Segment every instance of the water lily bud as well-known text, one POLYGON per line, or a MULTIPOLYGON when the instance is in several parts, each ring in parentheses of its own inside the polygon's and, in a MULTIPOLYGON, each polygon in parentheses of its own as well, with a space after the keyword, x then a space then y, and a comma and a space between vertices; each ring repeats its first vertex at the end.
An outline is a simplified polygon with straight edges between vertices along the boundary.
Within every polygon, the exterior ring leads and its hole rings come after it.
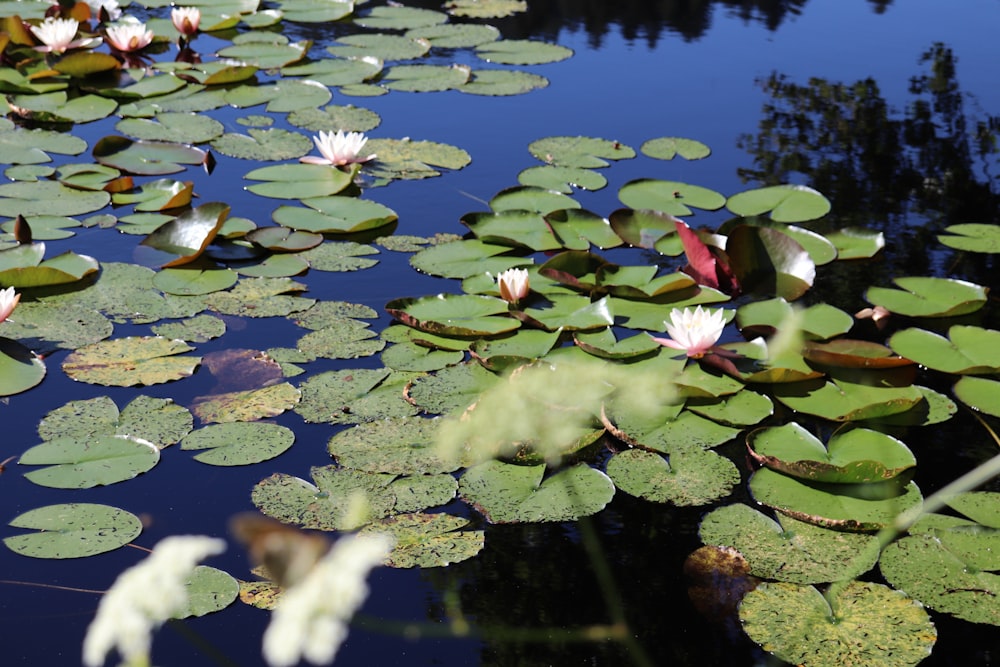
POLYGON ((529 292, 529 275, 527 269, 517 269, 515 268, 504 271, 498 275, 497 280, 500 292, 501 298, 510 303, 515 304, 526 297, 529 292))

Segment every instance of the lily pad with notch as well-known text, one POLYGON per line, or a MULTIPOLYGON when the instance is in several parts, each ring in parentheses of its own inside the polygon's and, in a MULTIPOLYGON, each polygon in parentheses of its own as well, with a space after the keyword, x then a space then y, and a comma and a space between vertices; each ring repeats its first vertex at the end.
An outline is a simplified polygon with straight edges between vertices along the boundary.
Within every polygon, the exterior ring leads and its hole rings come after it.
POLYGON ((50 558, 57 559, 86 557, 114 550, 129 543, 142 532, 142 523, 138 517, 124 510, 107 505, 87 503, 69 503, 39 507, 19 515, 10 522, 11 527, 33 529, 39 532, 21 534, 3 538, 6 546, 20 555, 36 558, 50 558))
POLYGON ((108 485, 131 479, 151 469, 159 462, 160 449, 151 442, 129 435, 102 435, 83 439, 67 437, 48 440, 25 451, 19 459, 19 464, 47 467, 24 473, 27 479, 42 486, 65 489, 80 489, 108 485))
POLYGON ((914 317, 955 317, 978 311, 984 306, 987 300, 987 289, 981 286, 970 282, 955 279, 917 276, 892 279, 900 289, 887 288, 875 286, 869 287, 866 293, 866 299, 874 305, 881 306, 894 313, 914 317))

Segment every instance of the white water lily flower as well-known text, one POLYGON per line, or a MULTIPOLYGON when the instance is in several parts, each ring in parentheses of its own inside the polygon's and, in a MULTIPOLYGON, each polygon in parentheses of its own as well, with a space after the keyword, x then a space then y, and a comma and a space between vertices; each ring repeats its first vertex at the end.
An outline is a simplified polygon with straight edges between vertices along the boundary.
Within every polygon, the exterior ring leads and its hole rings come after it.
POLYGON ((99 19, 101 10, 105 11, 109 20, 115 21, 122 15, 122 11, 117 0, 86 0, 91 12, 92 17, 99 19))
POLYGON ((263 654, 268 664, 274 667, 291 667, 303 659, 317 665, 331 663, 348 632, 347 623, 369 594, 366 579, 371 569, 384 561, 392 547, 392 538, 382 534, 360 534, 341 538, 301 581, 286 590, 272 613, 272 618, 263 636, 263 654))
POLYGON ((16 293, 14 287, 9 287, 0 291, 0 322, 5 321, 13 311, 19 302, 21 295, 16 293))
POLYGON ((70 49, 94 46, 100 43, 100 38, 84 38, 75 40, 79 25, 79 22, 73 19, 63 19, 51 17, 47 17, 40 25, 30 27, 33 35, 44 44, 34 47, 38 51, 61 54, 70 49))
POLYGON ((171 19, 174 26, 181 35, 188 36, 196 34, 198 30, 201 16, 200 8, 195 7, 174 7, 171 11, 171 19))
POLYGON ((346 133, 341 130, 336 133, 330 132, 322 132, 313 138, 314 142, 322 157, 312 156, 305 156, 299 159, 302 163, 341 166, 369 161, 377 156, 373 154, 363 156, 359 155, 364 145, 367 141, 367 137, 361 132, 350 132, 346 133))
POLYGON ((512 268, 501 272, 497 277, 497 282, 500 292, 501 298, 510 303, 515 304, 526 297, 529 292, 529 272, 525 269, 512 268))
POLYGON ((127 53, 141 50, 150 44, 155 35, 143 23, 135 19, 131 19, 105 28, 105 37, 110 46, 118 51, 127 53))
POLYGON ((688 357, 699 358, 711 349, 719 339, 726 324, 724 309, 710 310, 698 306, 693 310, 686 308, 682 311, 676 308, 671 311, 670 318, 664 322, 667 333, 670 335, 670 339, 653 337, 653 340, 667 347, 685 351, 688 357))
POLYGON ((148 664, 152 631, 185 607, 188 601, 186 583, 199 561, 211 555, 219 554, 226 549, 225 540, 201 536, 171 536, 160 541, 146 559, 122 573, 100 601, 96 617, 89 626, 83 647, 83 663, 89 667, 103 666, 107 655, 113 649, 117 649, 125 664, 148 664))

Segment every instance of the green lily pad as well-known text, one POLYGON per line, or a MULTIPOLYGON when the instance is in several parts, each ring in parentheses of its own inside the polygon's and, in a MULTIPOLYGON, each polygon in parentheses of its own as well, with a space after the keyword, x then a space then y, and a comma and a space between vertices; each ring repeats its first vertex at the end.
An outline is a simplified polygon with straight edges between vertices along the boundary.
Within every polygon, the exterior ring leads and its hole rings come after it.
POLYGON ((293 408, 306 422, 315 423, 353 424, 417 414, 418 408, 404 400, 404 384, 414 376, 408 373, 400 373, 382 369, 353 369, 323 372, 312 376, 300 385, 302 396, 299 404, 293 408))
POLYGON ((302 60, 305 56, 311 43, 307 41, 299 42, 289 42, 275 39, 270 41, 249 41, 245 43, 235 44, 219 50, 216 54, 220 57, 262 69, 271 69, 280 68, 302 60))
POLYGON ((258 168, 249 172, 243 177, 264 182, 250 185, 246 189, 261 196, 282 199, 301 199, 333 195, 345 189, 353 180, 354 170, 343 170, 323 165, 299 164, 285 164, 258 168))
POLYGON ((382 350, 385 345, 384 341, 377 338, 377 333, 368 328, 368 323, 346 318, 342 318, 327 326, 304 335, 296 343, 297 348, 317 358, 342 359, 349 359, 372 355, 382 350))
POLYGON ((472 18, 502 18, 527 11, 527 2, 523 0, 448 0, 443 6, 450 15, 472 18))
POLYGON ((471 162, 471 157, 466 151, 451 145, 428 141, 415 141, 408 139, 381 139, 373 138, 367 142, 366 149, 377 155, 377 160, 370 166, 366 165, 366 172, 375 178, 383 178, 387 180, 404 179, 421 179, 441 175, 434 167, 456 170, 464 168, 471 162))
POLYGON ((272 220, 291 229, 322 234, 332 233, 341 234, 355 233, 383 227, 396 221, 399 217, 392 209, 373 201, 345 196, 325 196, 302 199, 302 201, 308 208, 285 206, 278 207, 272 214, 272 220))
POLYGON ((137 190, 112 194, 112 200, 115 205, 135 204, 135 211, 159 211, 186 206, 190 204, 193 194, 193 182, 189 181, 185 182, 164 178, 145 183, 137 190))
POLYGON ((27 217, 41 215, 64 216, 72 216, 88 214, 100 210, 110 203, 111 197, 107 192, 78 190, 53 181, 22 182, 0 184, 0 216, 15 218, 19 215, 27 217))
POLYGON ((160 449, 151 443, 132 436, 122 435, 104 435, 82 440, 71 438, 60 438, 44 442, 27 450, 19 459, 19 464, 48 466, 41 469, 28 472, 24 476, 36 484, 53 488, 76 489, 107 485, 131 479, 153 468, 160 459, 160 449))
POLYGON ((311 469, 316 485, 293 476, 277 473, 257 483, 251 491, 251 501, 263 513, 282 522, 317 530, 353 530, 373 519, 381 518, 390 514, 395 501, 394 495, 386 492, 386 487, 393 479, 393 475, 368 473, 330 467, 311 469))
POLYGON ((954 279, 930 277, 903 277, 892 280, 901 289, 894 289, 875 286, 869 287, 866 293, 866 299, 874 305, 881 306, 894 313, 914 317, 955 317, 978 311, 985 305, 987 298, 987 288, 968 282, 954 279))
POLYGON ((355 3, 345 0, 325 0, 319 3, 312 0, 282 0, 279 5, 281 15, 285 21, 304 23, 327 23, 344 19, 352 15, 355 3))
POLYGON ((512 211, 530 211, 542 214, 548 214, 559 210, 581 208, 580 204, 572 198, 560 193, 532 186, 515 186, 498 192, 489 202, 491 209, 496 212, 512 211))
POLYGON ((727 426, 753 426, 773 415, 773 403, 767 396, 748 389, 743 389, 733 394, 699 398, 695 397, 688 398, 685 405, 688 410, 695 413, 727 426))
POLYGON ((843 260, 856 259, 866 259, 871 258, 878 254, 885 246, 885 238, 883 233, 874 231, 856 228, 849 228, 825 234, 826 240, 835 246, 838 258, 843 260))
POLYGON ((459 496, 484 515, 489 523, 505 523, 571 521, 599 512, 610 502, 614 494, 614 484, 604 473, 582 464, 563 469, 544 479, 545 465, 519 466, 496 461, 487 461, 466 470, 459 482, 459 496))
POLYGON ((233 286, 239 280, 236 272, 229 269, 221 268, 206 269, 197 267, 191 268, 166 268, 156 274, 153 281, 154 286, 167 293, 188 296, 206 294, 227 289, 233 286))
POLYGON ((224 392, 196 398, 192 410, 202 423, 217 423, 248 422, 277 416, 294 407, 300 399, 300 390, 286 382, 253 389, 224 392))
POLYGON ((372 532, 391 535, 394 540, 394 546, 385 564, 393 568, 428 567, 442 567, 474 557, 485 547, 485 531, 467 528, 470 523, 469 519, 443 513, 427 514, 409 513, 386 518, 362 529, 360 533, 372 532))
POLYGON ((776 399, 791 409, 834 421, 852 421, 882 418, 906 412, 922 402, 924 397, 917 388, 912 386, 897 387, 885 386, 872 386, 837 380, 831 382, 818 379, 776 385, 773 394, 776 399))
POLYGON ((467 83, 471 75, 470 69, 464 66, 428 65, 397 65, 390 68, 383 73, 382 85, 391 90, 414 92, 437 92, 457 88, 467 83))
POLYGON ((326 131, 331 132, 340 130, 362 132, 367 132, 379 126, 381 122, 381 118, 378 114, 371 110, 351 105, 331 105, 322 109, 314 108, 303 109, 294 111, 288 115, 288 122, 292 125, 315 132, 326 131))
POLYGON ((510 247, 491 244, 475 239, 453 241, 429 247, 416 253, 410 260, 410 265, 417 270, 432 275, 450 278, 467 278, 478 274, 487 273, 498 275, 506 269, 530 265, 530 260, 515 256, 500 256, 511 251, 510 247))
MULTIPOLYGON (((48 153, 56 153, 66 155, 78 155, 87 149, 87 142, 80 138, 67 133, 41 129, 26 129, 16 126, 8 119, 0 119, 0 149, 5 163, 22 165, 46 163, 52 161, 48 153)), ((10 72, 12 68, 5 68, 5 71, 10 72)))
POLYGON ((10 522, 12 527, 33 529, 39 532, 16 535, 4 539, 4 543, 15 552, 28 557, 60 559, 86 557, 114 550, 129 543, 142 532, 142 524, 139 518, 125 510, 105 505, 86 503, 70 503, 40 507, 19 515, 10 522))
MULTIPOLYGON (((777 326, 793 313, 793 307, 784 299, 779 297, 773 299, 753 301, 738 307, 736 315, 736 323, 745 336, 757 335, 770 337, 775 334, 777 326)), ((800 324, 804 338, 811 340, 825 340, 848 333, 855 321, 849 314, 828 304, 819 303, 802 310, 800 324)))
POLYGON ((764 583, 746 595, 740 606, 739 615, 744 631, 766 651, 785 661, 805 667, 818 667, 836 664, 864 667, 908 667, 917 664, 929 655, 937 638, 937 632, 923 607, 905 594, 882 585, 865 582, 852 582, 837 588, 829 599, 813 587, 784 583, 764 583))
POLYGON ((153 118, 124 118, 115 125, 116 130, 133 138, 148 141, 166 141, 184 143, 201 144, 221 136, 225 129, 221 122, 202 114, 188 113, 162 113, 153 118))
POLYGON ((158 384, 190 376, 200 362, 200 357, 184 356, 174 356, 193 349, 182 341, 175 341, 159 337, 128 337, 99 342, 79 348, 66 357, 62 365, 63 371, 74 380, 95 384, 115 386, 129 386, 158 384))
POLYGON ((821 193, 809 187, 800 185, 779 185, 750 190, 730 196, 726 202, 726 207, 736 215, 747 217, 769 213, 773 220, 786 223, 795 223, 815 220, 824 216, 831 210, 831 204, 821 193))
POLYGON ((547 164, 559 166, 589 169, 607 167, 610 160, 632 159, 636 156, 634 149, 615 141, 579 136, 555 136, 536 140, 529 145, 528 150, 536 158, 547 164))
POLYGON ((468 213, 462 217, 461 222, 467 226, 477 238, 487 243, 526 248, 535 251, 545 251, 559 249, 561 245, 541 214, 528 210, 515 209, 496 212, 486 212, 468 213))
POLYGON ((439 335, 470 336, 492 335, 512 331, 520 326, 520 322, 516 319, 506 316, 509 306, 508 302, 493 297, 473 295, 455 295, 441 294, 436 296, 425 297, 417 299, 395 299, 386 304, 386 311, 399 321, 416 328, 439 335))
POLYGON ((971 622, 1000 625, 1000 577, 997 573, 1000 567, 995 558, 991 566, 979 567, 968 562, 974 558, 948 546, 949 533, 976 535, 980 540, 979 549, 989 553, 991 544, 995 554, 997 530, 987 531, 976 527, 971 529, 955 528, 948 531, 939 530, 932 534, 909 536, 890 544, 883 553, 879 562, 881 572, 891 584, 918 599, 930 608, 971 622))
POLYGON ((421 409, 430 414, 446 414, 464 410, 477 401, 485 391, 499 382, 501 378, 476 363, 464 363, 443 369, 434 374, 415 378, 408 390, 409 400, 421 409))
POLYGON ((56 91, 37 95, 17 95, 7 101, 22 110, 19 114, 36 122, 49 123, 86 123, 102 119, 112 115, 118 106, 118 102, 96 95, 81 95, 70 99, 65 91, 56 91))
POLYGON ((833 530, 816 526, 779 514, 775 520, 744 504, 737 503, 718 508, 704 516, 699 527, 699 536, 704 544, 733 547, 747 559, 751 574, 760 578, 800 584, 813 584, 853 579, 872 569, 878 560, 879 551, 877 538, 870 535, 833 530))
POLYGON ((151 329, 154 334, 163 337, 197 343, 206 342, 222 336, 227 330, 225 322, 220 318, 210 315, 198 315, 191 318, 187 318, 177 321, 154 325, 151 329))
POLYGON ((730 460, 710 451, 691 451, 670 456, 669 461, 659 454, 632 448, 616 454, 607 463, 607 473, 617 488, 629 494, 652 502, 669 503, 679 506, 696 506, 707 505, 728 495, 740 481, 740 472, 730 460))
POLYGON ((831 437, 827 446, 799 424, 793 422, 782 426, 756 430, 746 437, 749 453, 760 463, 780 472, 807 480, 840 483, 860 483, 886 480, 897 476, 916 465, 916 459, 904 443, 886 434, 863 428, 855 428, 837 432, 831 437))
POLYGON ((471 344, 470 351, 471 355, 487 368, 495 372, 507 370, 533 361, 546 355, 559 342, 561 331, 550 332, 525 329, 517 329, 512 335, 493 339, 478 339, 471 344))
POLYGON ((213 140, 212 147, 221 154, 235 158, 259 161, 276 161, 297 158, 308 154, 312 148, 312 142, 301 134, 278 128, 260 129, 251 127, 247 134, 227 133, 213 140))
MULTIPOLYGON (((310 82, 319 83, 327 87, 359 84, 374 78, 383 70, 383 59, 369 55, 345 57, 328 58, 282 68, 282 73, 286 76, 306 76, 310 82)), ((374 124, 365 123, 360 127, 355 125, 344 127, 337 124, 332 127, 328 123, 339 114, 351 112, 355 107, 327 107, 324 113, 317 107, 326 102, 308 106, 301 104, 289 115, 289 123, 301 127, 307 126, 292 120, 293 115, 300 121, 305 117, 313 118, 326 117, 326 122, 320 127, 308 127, 313 130, 350 129, 357 131, 367 131, 379 125, 378 115, 366 109, 355 109, 358 113, 375 117, 374 124)))
POLYGON ((167 255, 176 256, 163 264, 163 268, 167 268, 189 264, 200 256, 215 237, 230 211, 230 206, 220 202, 210 202, 189 210, 158 228, 141 242, 143 246, 148 246, 167 255))
POLYGON ((127 404, 120 412, 114 402, 107 395, 90 399, 71 401, 49 412, 41 421, 38 427, 39 436, 44 440, 64 439, 78 441, 115 435, 135 437, 162 449, 179 441, 192 430, 193 418, 189 411, 171 400, 140 395, 127 404))
POLYGON ((862 484, 825 484, 805 481, 773 471, 766 467, 754 472, 749 485, 751 493, 756 501, 797 519, 818 525, 844 530, 865 532, 879 530, 893 523, 899 514, 912 510, 922 503, 921 494, 914 483, 904 485, 897 479, 882 482, 862 484))
POLYGON ((427 9, 397 5, 395 6, 380 6, 372 8, 371 11, 362 16, 355 16, 354 21, 357 25, 367 28, 379 30, 409 30, 446 23, 448 19, 447 14, 427 9))
POLYGON ((558 62, 573 56, 573 50, 565 46, 533 40, 523 40, 505 39, 487 43, 476 47, 475 54, 480 58, 488 62, 512 65, 537 65, 558 62))
POLYGON ((113 332, 113 325, 104 315, 93 309, 82 305, 68 304, 53 304, 45 302, 23 302, 18 305, 16 321, 7 320, 0 324, 0 336, 23 341, 30 339, 32 345, 37 349, 40 344, 51 345, 62 348, 71 349, 108 338, 113 332))
POLYGON ((545 165, 527 168, 518 174, 518 180, 521 185, 536 187, 571 195, 575 188, 594 191, 607 186, 607 179, 600 173, 592 170, 575 167, 564 167, 552 165, 545 165))
POLYGON ((187 600, 185 608, 175 612, 173 618, 182 619, 192 617, 198 617, 224 609, 234 601, 239 592, 239 582, 226 572, 215 568, 199 565, 194 570, 185 584, 185 588, 187 600))
POLYGON ((179 143, 165 142, 152 142, 136 141, 123 137, 111 135, 100 139, 92 150, 92 154, 99 164, 119 169, 124 172, 142 175, 164 175, 184 171, 187 165, 203 165, 207 158, 206 153, 200 149, 179 143))
POLYGON ((202 451, 194 457, 197 461, 211 465, 222 466, 250 465, 277 457, 291 447, 295 439, 295 435, 290 429, 276 424, 244 422, 234 422, 207 426, 191 432, 181 441, 181 449, 202 451))
POLYGON ((695 140, 677 137, 661 137, 645 141, 640 148, 641 152, 650 157, 665 160, 672 160, 676 155, 688 160, 699 160, 708 157, 711 153, 710 148, 701 142, 695 140))
POLYGON ((402 35, 375 33, 373 34, 355 34, 338 37, 335 44, 326 48, 329 53, 342 58, 367 58, 379 61, 388 60, 408 60, 422 57, 430 50, 431 46, 429 42, 402 35))
POLYGON ((932 369, 954 374, 983 374, 1000 372, 1000 331, 973 326, 956 325, 949 328, 947 339, 937 334, 921 329, 911 328, 896 332, 889 340, 890 347, 897 353, 915 362, 932 369))
POLYGON ((675 216, 688 216, 693 214, 692 208, 711 211, 718 210, 726 204, 726 198, 718 192, 702 187, 675 181, 666 181, 646 178, 628 182, 619 190, 618 197, 621 202, 634 209, 650 209, 675 216))
POLYGON ((944 233, 937 237, 942 244, 955 249, 971 252, 995 254, 1000 253, 1000 228, 995 224, 963 223, 948 226, 944 229, 944 233))
POLYGON ((392 344, 382 352, 381 358, 382 362, 387 368, 403 371, 426 372, 437 370, 453 364, 460 363, 465 357, 464 352, 458 351, 436 350, 410 342, 392 344))
POLYGON ((965 405, 994 416, 1000 416, 1000 381, 979 377, 967 376, 960 379, 953 387, 954 394, 965 405))
POLYGON ((8 338, 0 337, 0 396, 9 396, 25 391, 39 384, 45 376, 46 370, 43 361, 37 357, 27 348, 15 341, 8 338))
POLYGON ((337 433, 328 441, 327 450, 341 466, 369 472, 385 472, 395 474, 420 474, 452 472, 459 467, 455 462, 442 459, 438 454, 435 444, 439 424, 437 420, 420 417, 402 417, 365 423, 337 433))
POLYGON ((574 341, 577 346, 595 356, 607 359, 626 359, 646 355, 658 350, 660 346, 650 336, 639 334, 618 340, 610 327, 594 332, 578 331, 574 333, 574 341))

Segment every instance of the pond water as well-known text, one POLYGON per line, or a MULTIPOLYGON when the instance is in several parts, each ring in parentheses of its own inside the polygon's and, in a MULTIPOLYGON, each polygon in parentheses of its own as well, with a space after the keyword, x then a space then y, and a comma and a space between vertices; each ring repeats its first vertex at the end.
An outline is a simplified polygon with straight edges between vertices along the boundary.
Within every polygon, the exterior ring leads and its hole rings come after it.
MULTIPOLYGON (((517 182, 519 171, 540 164, 528 151, 529 143, 547 136, 599 137, 634 147, 662 135, 697 139, 713 150, 704 161, 625 159, 604 170, 609 187, 572 194, 584 208, 604 216, 621 207, 617 189, 638 177, 692 182, 730 195, 763 184, 794 182, 814 186, 831 200, 837 225, 866 227, 886 234, 886 249, 873 261, 825 268, 806 302, 827 301, 851 313, 865 306, 863 289, 901 275, 953 275, 996 289, 996 261, 944 254, 932 239, 946 225, 964 222, 998 223, 994 181, 997 158, 967 149, 978 122, 997 132, 1000 96, 995 74, 1000 48, 994 34, 1000 9, 994 0, 880 2, 859 0, 567 2, 528 0, 529 11, 492 22, 506 39, 541 39, 573 49, 572 58, 556 63, 519 68, 547 77, 547 87, 512 97, 487 97, 452 91, 350 98, 334 89, 333 103, 368 107, 382 118, 372 138, 409 138, 455 145, 473 156, 468 167, 423 181, 398 181, 364 190, 364 197, 388 206, 400 216, 394 233, 420 236, 467 231, 458 220, 517 182), (819 127, 814 105, 809 128, 788 118, 821 98, 766 83, 780 80, 805 88, 872 80, 863 101, 875 110, 865 123, 819 127), (914 80, 932 75, 932 50, 956 68, 943 93, 934 98, 914 80), (908 113, 930 99, 937 140, 918 139, 914 122, 901 131, 908 113), (890 127, 901 132, 893 141, 885 140, 890 127)), ((610 622, 596 572, 607 566, 636 641, 652 665, 783 665, 759 649, 733 624, 706 620, 693 609, 682 570, 686 556, 699 546, 698 523, 710 507, 674 508, 618 493, 608 508, 584 523, 486 525, 486 547, 477 557, 443 568, 374 571, 363 614, 337 658, 338 665, 642 665, 640 654, 614 642, 559 642, 557 629, 610 622), (449 615, 457 608, 477 627, 553 628, 554 642, 521 642, 514 633, 487 638, 455 638, 447 632, 449 615), (599 539, 599 550, 587 548, 591 530, 599 539)), ((187 533, 226 536, 229 517, 254 508, 249 490, 276 471, 308 479, 310 467, 330 464, 325 446, 334 429, 287 412, 273 420, 296 431, 296 445, 276 459, 231 469, 201 465, 176 447, 166 450, 156 468, 134 480, 81 492, 36 486, 11 462, 0 479, 4 523, 34 507, 80 500, 126 508, 144 519, 139 545, 150 547, 164 536, 187 533)), ((75 664, 99 597, 69 588, 102 590, 143 554, 123 547, 103 555, 71 560, 31 559, 0 549, 3 577, 0 617, 8 639, 4 664, 75 664)), ((37 423, 66 401, 107 396, 123 407, 139 393, 190 405, 194 398, 211 393, 218 380, 204 371, 178 382, 128 389, 73 382, 59 368, 68 352, 59 349, 46 358, 48 374, 40 386, 1 403, 0 457, 17 456, 38 442, 37 423)), ((155 636, 153 662, 159 665, 262 665, 259 646, 269 614, 237 602, 220 613, 168 624, 155 636)), ((373 328, 388 326, 385 304, 394 298, 462 291, 458 283, 418 273, 408 265, 410 254, 381 250, 376 268, 346 273, 311 272, 300 278, 312 298, 365 304, 381 313, 373 328)), ((925 495, 991 456, 996 450, 977 423, 960 415, 945 428, 916 430, 910 447, 919 451, 918 482, 925 495)), ((198 202, 225 201, 234 215, 267 224, 276 202, 245 191, 248 162, 219 154, 211 176, 193 167, 173 178, 194 181, 198 202)), ((933 614, 940 638, 926 665, 988 665, 997 658, 996 629, 933 614)), ((238 348, 262 349, 291 345, 302 332, 282 318, 231 319, 225 336, 198 346, 198 354, 238 348)), ((70 249, 105 262, 138 262, 137 237, 92 227, 49 245, 48 256, 70 249)), ((313 38, 317 51, 351 28, 288 23, 282 31, 291 39, 313 38)), ((250 567, 241 545, 231 539, 229 550, 210 564, 243 578, 250 567)), ((231 132, 243 131, 239 118, 265 112, 255 107, 210 111, 231 132)), ((113 118, 72 128, 90 145, 115 131, 113 118)), ((380 366, 376 357, 345 361, 317 360, 307 372, 380 366)), ((428 63, 478 65, 470 50, 433 50, 428 63)), ((720 449, 738 464, 744 480, 733 496, 745 499, 748 471, 741 439, 720 449)), ((730 214, 698 211, 691 223, 716 228, 730 214)), ((229 43, 204 34, 193 45, 206 54, 229 43)), ((148 325, 118 324, 114 336, 149 335, 148 325)), ((440 2, 407 2, 409 6, 440 9, 440 2)), ((139 10, 137 16, 163 16, 164 10, 139 10)), ((87 160, 58 156, 58 163, 87 160)), ((290 127, 278 114, 275 127, 290 127)))

